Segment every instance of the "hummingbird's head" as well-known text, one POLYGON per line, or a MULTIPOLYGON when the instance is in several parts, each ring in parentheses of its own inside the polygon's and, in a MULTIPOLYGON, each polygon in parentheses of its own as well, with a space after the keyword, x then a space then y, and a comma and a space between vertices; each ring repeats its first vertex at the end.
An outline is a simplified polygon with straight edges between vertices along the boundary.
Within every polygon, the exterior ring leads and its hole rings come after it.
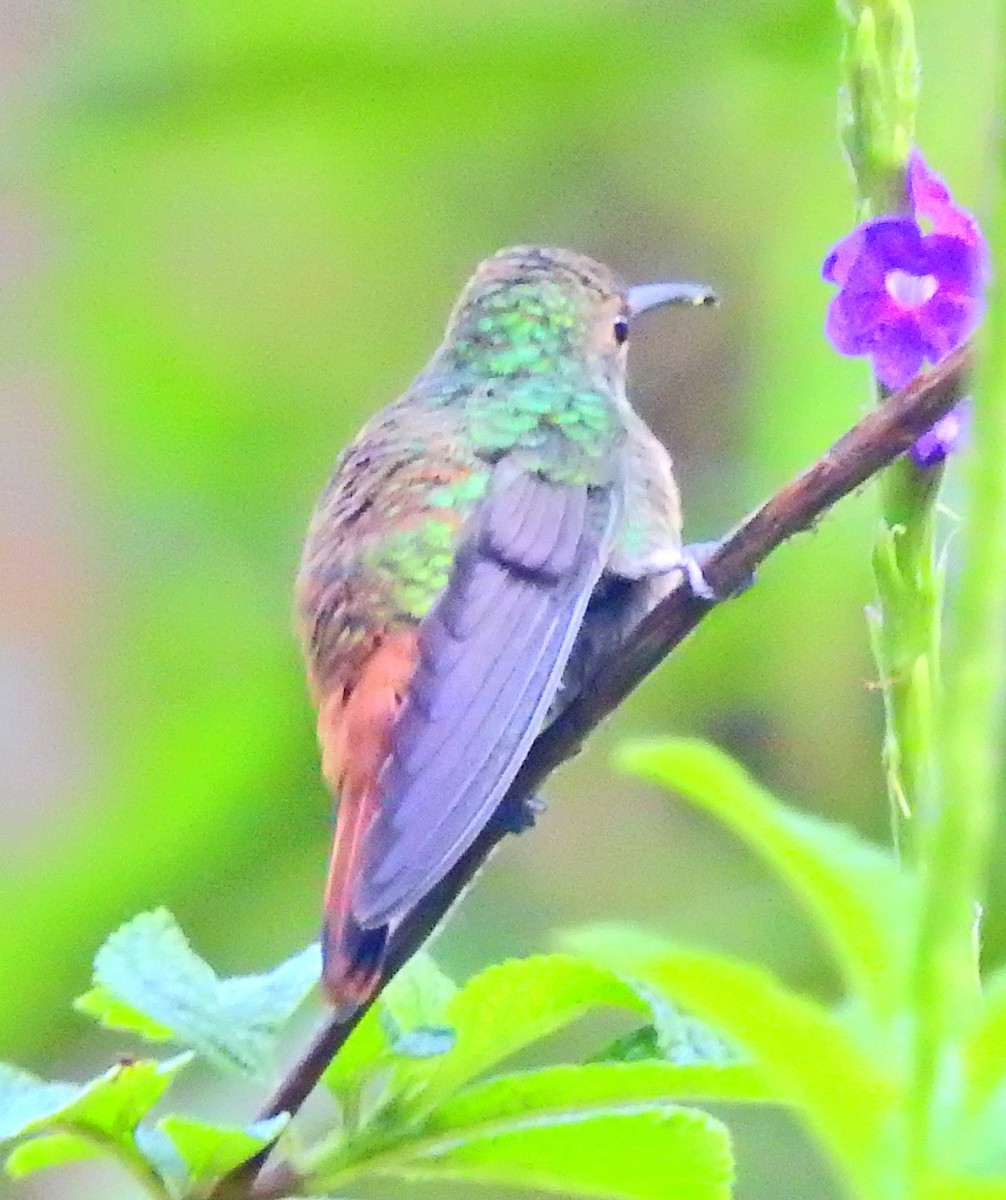
POLYGON ((445 345, 455 357, 475 362, 493 375, 528 376, 585 368, 593 378, 621 383, 624 378, 626 348, 631 328, 642 314, 667 304, 705 305, 717 302, 715 294, 704 286, 686 283, 662 283, 628 287, 607 267, 588 257, 561 249, 521 246, 502 250, 481 263, 465 287, 450 317, 445 345))

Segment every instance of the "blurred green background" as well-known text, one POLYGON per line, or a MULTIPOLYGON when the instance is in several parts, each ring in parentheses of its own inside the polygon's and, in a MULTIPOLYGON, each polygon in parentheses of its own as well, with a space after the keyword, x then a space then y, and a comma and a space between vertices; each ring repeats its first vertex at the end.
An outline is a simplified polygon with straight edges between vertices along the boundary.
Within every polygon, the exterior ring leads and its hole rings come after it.
MULTIPOLYGON (((437 342, 449 304, 475 261, 504 243, 534 240, 572 246, 608 261, 634 282, 674 275, 715 283, 725 299, 717 313, 669 313, 647 325, 631 355, 634 397, 676 455, 691 539, 714 537, 835 438, 866 403, 866 369, 833 357, 819 332, 828 292, 817 276, 821 256, 850 223, 851 189, 834 140, 839 25, 827 0, 385 0, 189 0, 8 0, 0 27, 0 172, 0 839, 0 1055, 44 1074, 79 1074, 122 1048, 69 1011, 104 933, 142 908, 169 905, 211 961, 230 972, 263 969, 314 936, 330 823, 290 620, 290 585, 308 512, 335 454, 364 418, 404 386, 437 342)), ((440 961, 459 977, 501 956, 549 948, 555 929, 590 920, 622 920, 766 962, 792 983, 827 997, 834 986, 810 933, 782 895, 722 834, 672 802, 608 771, 611 744, 635 732, 703 733, 731 750, 787 797, 886 837, 887 815, 878 760, 879 713, 863 621, 874 498, 866 492, 768 563, 753 591, 715 615, 549 787, 550 809, 534 834, 502 849, 436 944, 440 961)), ((964 202, 980 207, 995 71, 992 0, 920 0, 915 6, 925 73, 920 142, 964 202)), ((730 1118, 738 1133, 742 1200, 827 1197, 831 1188, 812 1149, 780 1116, 730 1118)), ((122 1177, 83 1167, 18 1189, 24 1196, 133 1196, 122 1177)), ((205 1113, 243 1118, 257 1097, 233 1090, 197 1096, 205 1113)), ((994 957, 1006 932, 994 913, 986 935, 994 957)))

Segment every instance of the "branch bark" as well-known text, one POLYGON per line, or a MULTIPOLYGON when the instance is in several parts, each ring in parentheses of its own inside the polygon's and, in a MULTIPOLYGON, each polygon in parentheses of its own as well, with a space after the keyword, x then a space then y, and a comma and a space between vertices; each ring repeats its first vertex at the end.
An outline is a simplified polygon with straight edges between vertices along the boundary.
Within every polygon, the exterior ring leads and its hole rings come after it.
MULTIPOLYGON (((785 540, 812 527, 831 507, 892 462, 961 399, 972 358, 967 345, 862 418, 820 458, 737 525, 711 551, 701 567, 714 596, 727 598, 745 589, 756 568, 785 540)), ((584 740, 695 627, 718 602, 698 596, 684 582, 647 615, 611 660, 605 663, 582 693, 536 740, 502 804, 534 794, 557 767, 578 752, 584 740)), ((382 988, 424 943, 508 831, 503 821, 492 821, 453 868, 396 931, 389 945, 382 988)), ((364 1007, 345 1020, 329 1017, 260 1112, 259 1119, 297 1112, 365 1013, 364 1007)), ((226 1197, 283 1195, 291 1180, 284 1164, 260 1174, 268 1149, 241 1166, 212 1193, 216 1200, 226 1197)))

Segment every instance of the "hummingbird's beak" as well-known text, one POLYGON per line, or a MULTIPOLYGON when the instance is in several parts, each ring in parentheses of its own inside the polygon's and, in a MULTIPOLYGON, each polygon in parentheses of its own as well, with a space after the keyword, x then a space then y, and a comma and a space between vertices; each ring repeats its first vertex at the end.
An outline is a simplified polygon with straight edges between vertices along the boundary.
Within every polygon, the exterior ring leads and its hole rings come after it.
POLYGON ((637 285, 628 289, 627 297, 630 318, 660 307, 671 305, 706 306, 718 304, 718 297, 716 293, 704 285, 676 282, 637 285))

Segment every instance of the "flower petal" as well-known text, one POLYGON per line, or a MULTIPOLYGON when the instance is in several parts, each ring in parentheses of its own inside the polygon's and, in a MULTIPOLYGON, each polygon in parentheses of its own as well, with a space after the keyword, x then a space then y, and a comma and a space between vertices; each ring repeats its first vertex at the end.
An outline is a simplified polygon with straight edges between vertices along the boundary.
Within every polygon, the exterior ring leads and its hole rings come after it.
POLYGON ((961 238, 942 234, 931 234, 923 237, 923 250, 929 266, 929 272, 937 277, 940 290, 976 296, 981 286, 981 261, 977 248, 961 238))
POLYGON ((915 323, 910 316, 904 316, 887 330, 883 339, 876 344, 872 352, 875 374, 882 384, 893 389, 899 389, 908 385, 919 372, 925 359, 925 347, 919 335, 915 323))
POLYGON ((921 467, 931 467, 943 462, 950 453, 960 448, 966 434, 970 408, 970 398, 965 397, 961 402, 916 441, 910 451, 912 459, 921 467))
POLYGON ((930 273, 923 236, 914 220, 908 217, 882 217, 867 223, 862 227, 864 244, 862 253, 857 261, 869 256, 884 276, 891 270, 899 269, 911 274, 922 276, 930 273))
POLYGON ((907 173, 907 182, 909 197, 915 214, 933 222, 934 226, 938 226, 946 209, 954 207, 950 191, 941 175, 929 168, 920 150, 915 146, 909 154, 907 173))
POLYGON ((862 321, 861 316, 854 306, 850 307, 846 302, 845 296, 841 293, 832 299, 827 310, 825 324, 825 333, 835 350, 846 356, 858 356, 868 353, 872 344, 872 332, 869 324, 862 321))
POLYGON ((862 227, 858 227, 833 246, 822 264, 822 276, 825 281, 840 284, 844 284, 850 270, 860 252, 862 245, 862 227))
POLYGON ((954 203, 951 192, 941 176, 929 168, 919 150, 915 147, 909 156, 907 177, 909 195, 915 216, 931 222, 934 233, 958 237, 974 247, 984 247, 984 239, 977 222, 971 213, 954 203))
POLYGON ((977 325, 981 312, 981 306, 978 301, 970 297, 938 292, 915 314, 920 337, 925 345, 927 357, 934 362, 939 361, 965 340, 977 325))

